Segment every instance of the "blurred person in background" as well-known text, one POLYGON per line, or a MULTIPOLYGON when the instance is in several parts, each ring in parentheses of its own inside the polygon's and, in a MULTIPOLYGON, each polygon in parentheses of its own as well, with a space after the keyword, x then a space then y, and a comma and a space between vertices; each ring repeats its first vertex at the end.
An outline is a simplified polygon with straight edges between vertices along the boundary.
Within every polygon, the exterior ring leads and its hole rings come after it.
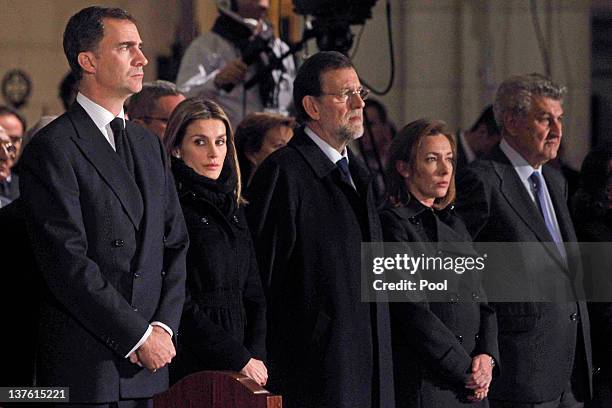
POLYGON ((248 186, 258 166, 273 152, 285 146, 293 136, 293 130, 296 125, 295 119, 278 114, 261 112, 249 114, 237 127, 235 136, 239 162, 241 170, 242 179, 246 186, 248 186))

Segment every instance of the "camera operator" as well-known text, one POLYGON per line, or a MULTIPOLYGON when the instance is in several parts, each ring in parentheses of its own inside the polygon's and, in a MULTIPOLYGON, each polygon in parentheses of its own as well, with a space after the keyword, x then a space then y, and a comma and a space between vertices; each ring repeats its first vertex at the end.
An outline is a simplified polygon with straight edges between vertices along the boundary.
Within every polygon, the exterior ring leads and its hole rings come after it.
POLYGON ((231 0, 230 10, 220 4, 220 13, 211 31, 203 34, 193 41, 187 49, 181 63, 177 80, 178 87, 189 97, 198 96, 210 98, 222 105, 234 127, 250 112, 267 110, 286 114, 292 99, 292 85, 295 74, 295 67, 291 56, 282 60, 281 69, 266 72, 266 68, 275 57, 279 57, 288 50, 288 46, 274 36, 273 27, 264 19, 269 7, 269 0, 231 0), (260 79, 256 85, 246 90, 244 83, 258 74, 260 79))

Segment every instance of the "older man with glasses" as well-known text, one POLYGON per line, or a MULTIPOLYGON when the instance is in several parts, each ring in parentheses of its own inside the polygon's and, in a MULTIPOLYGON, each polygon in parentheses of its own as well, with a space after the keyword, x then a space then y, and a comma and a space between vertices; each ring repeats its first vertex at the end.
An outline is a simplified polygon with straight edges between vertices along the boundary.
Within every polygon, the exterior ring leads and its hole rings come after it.
POLYGON ((368 97, 350 60, 339 52, 321 52, 312 56, 300 67, 294 83, 294 97, 298 120, 302 125, 288 144, 270 155, 259 167, 249 187, 247 210, 268 302, 268 324, 269 388, 283 395, 283 405, 287 407, 317 407, 366 408, 394 406, 389 320, 387 304, 361 302, 360 269, 361 241, 381 241, 380 226, 375 207, 371 179, 364 166, 346 147, 349 142, 362 136, 364 99, 368 97))
POLYGON ((5 206, 13 200, 11 188, 12 181, 11 168, 17 155, 17 148, 13 144, 5 129, 0 126, 0 207, 5 206))

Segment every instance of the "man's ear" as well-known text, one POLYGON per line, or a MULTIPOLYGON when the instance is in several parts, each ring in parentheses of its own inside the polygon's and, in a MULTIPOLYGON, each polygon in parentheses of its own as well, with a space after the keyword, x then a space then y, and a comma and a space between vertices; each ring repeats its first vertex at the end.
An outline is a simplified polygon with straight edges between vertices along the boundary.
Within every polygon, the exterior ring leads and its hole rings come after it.
POLYGON ((313 96, 307 95, 302 100, 302 105, 304 109, 308 115, 312 120, 317 121, 320 119, 320 108, 317 101, 313 96))
POLYGON ((96 61, 93 52, 86 51, 88 52, 83 52, 79 53, 77 59, 79 64, 84 71, 88 73, 92 74, 96 72, 96 61))
POLYGON ((402 160, 398 160, 395 164, 395 168, 398 173, 403 177, 405 178, 410 177, 411 174, 410 167, 407 162, 406 162, 402 160))

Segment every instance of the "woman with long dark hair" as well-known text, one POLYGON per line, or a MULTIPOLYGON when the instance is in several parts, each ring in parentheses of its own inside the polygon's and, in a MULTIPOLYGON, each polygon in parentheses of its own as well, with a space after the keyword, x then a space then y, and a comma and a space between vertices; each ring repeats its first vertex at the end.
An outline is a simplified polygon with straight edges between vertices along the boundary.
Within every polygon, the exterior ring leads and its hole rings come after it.
POLYGON ((267 369, 263 362, 265 355, 265 302, 253 246, 243 210, 245 202, 241 196, 241 178, 232 131, 227 117, 219 105, 206 99, 192 98, 179 104, 170 117, 164 140, 166 150, 171 156, 171 164, 190 239, 187 264, 186 300, 182 316, 177 346, 177 355, 171 367, 173 382, 191 373, 208 369, 239 371, 263 385, 267 382, 267 369))

